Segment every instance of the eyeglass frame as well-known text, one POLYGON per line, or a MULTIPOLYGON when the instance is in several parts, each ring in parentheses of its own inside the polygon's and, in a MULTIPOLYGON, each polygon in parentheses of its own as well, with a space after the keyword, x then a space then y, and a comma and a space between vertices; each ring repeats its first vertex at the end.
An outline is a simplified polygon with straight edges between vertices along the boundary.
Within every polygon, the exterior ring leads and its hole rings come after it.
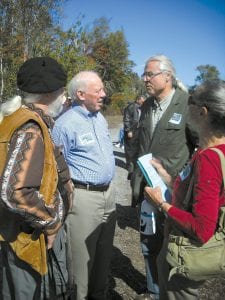
POLYGON ((148 72, 144 72, 141 76, 142 79, 144 79, 144 77, 149 77, 147 78, 151 79, 159 75, 164 72, 166 71, 164 70, 154 73, 150 71, 148 72))

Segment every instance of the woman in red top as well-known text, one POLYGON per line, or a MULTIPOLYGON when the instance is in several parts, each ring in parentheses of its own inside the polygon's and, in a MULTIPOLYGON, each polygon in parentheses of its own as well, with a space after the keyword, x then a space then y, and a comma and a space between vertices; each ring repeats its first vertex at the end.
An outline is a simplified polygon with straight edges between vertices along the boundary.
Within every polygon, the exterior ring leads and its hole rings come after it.
POLYGON ((187 166, 179 175, 172 185, 172 179, 162 166, 159 161, 153 160, 152 163, 166 183, 173 187, 172 204, 163 202, 161 191, 159 187, 155 188, 145 187, 146 198, 153 203, 167 215, 167 224, 165 232, 165 237, 164 246, 158 258, 158 263, 160 290, 160 299, 165 300, 191 300, 198 299, 198 289, 203 282, 195 282, 177 275, 172 276, 168 281, 169 266, 165 259, 165 254, 167 247, 167 241, 168 233, 174 226, 179 228, 188 236, 194 238, 202 243, 206 243, 212 236, 215 232, 218 218, 218 214, 220 207, 225 205, 225 199, 221 163, 218 154, 209 148, 213 147, 218 148, 225 154, 225 82, 221 80, 207 82, 198 87, 189 99, 189 113, 191 121, 198 131, 199 137, 199 148, 196 152, 187 166), (192 174, 194 174, 194 184, 191 201, 190 199, 191 206, 187 211, 183 207, 183 202, 185 198, 192 174))

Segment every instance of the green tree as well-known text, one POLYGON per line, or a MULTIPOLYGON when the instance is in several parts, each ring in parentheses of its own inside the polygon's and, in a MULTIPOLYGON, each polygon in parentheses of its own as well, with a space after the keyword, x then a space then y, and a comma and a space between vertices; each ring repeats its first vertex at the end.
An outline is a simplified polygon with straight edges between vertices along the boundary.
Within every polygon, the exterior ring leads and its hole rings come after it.
POLYGON ((106 86, 107 92, 110 96, 114 93, 122 92, 128 83, 129 81, 129 77, 132 72, 132 68, 134 64, 129 58, 128 44, 125 38, 124 32, 121 30, 114 32, 110 32, 109 22, 110 21, 104 18, 100 18, 94 22, 93 30, 89 33, 90 41, 88 48, 88 53, 96 62, 96 70, 102 78, 106 86))
POLYGON ((57 59, 65 68, 68 74, 69 81, 75 73, 87 69, 97 71, 103 80, 105 85, 108 98, 111 99, 111 109, 120 111, 126 101, 135 98, 137 94, 143 93, 143 84, 139 77, 131 70, 134 65, 133 61, 129 60, 129 46, 127 42, 123 31, 119 30, 112 32, 109 25, 109 20, 102 18, 95 20, 91 29, 83 26, 81 16, 72 27, 67 30, 63 30, 59 25, 59 16, 64 0, 2 0, 0 4, 0 31, 1 35, 0 46, 0 84, 1 98, 6 99, 9 95, 13 95, 16 90, 16 72, 23 61, 31 57, 47 55, 57 59))
POLYGON ((208 80, 219 79, 219 76, 220 74, 218 70, 215 66, 207 64, 208 65, 201 65, 196 68, 196 71, 200 72, 199 73, 196 78, 195 81, 199 84, 203 83, 208 80))
POLYGON ((219 79, 220 74, 218 70, 215 66, 207 64, 208 65, 200 65, 196 67, 196 71, 199 72, 195 79, 196 84, 192 85, 194 86, 189 86, 189 92, 190 94, 193 93, 193 92, 198 85, 203 83, 208 80, 219 79))
POLYGON ((43 41, 47 40, 47 32, 50 38, 50 33, 57 21, 57 16, 59 16, 61 4, 65 1, 61 0, 1 0, 0 5, 0 31, 1 35, 0 46, 0 83, 1 99, 7 98, 10 95, 14 94, 15 92, 16 71, 21 63, 27 59, 35 55, 36 46, 41 40, 43 41))
POLYGON ((16 53, 20 52, 20 38, 17 34, 15 27, 15 9, 16 1, 12 1, 2 0, 0 3, 0 80, 1 78, 0 87, 0 99, 2 100, 4 97, 5 91, 11 90, 12 87, 14 87, 15 83, 14 77, 16 68, 18 63, 19 63, 17 58, 18 54, 16 53))
POLYGON ((68 29, 69 30, 64 31, 59 27, 55 28, 54 33, 49 41, 44 48, 41 42, 37 50, 38 55, 47 55, 52 57, 59 61, 64 67, 67 72, 69 81, 77 72, 84 70, 94 70, 96 67, 96 63, 94 59, 86 54, 86 42, 87 40, 86 33, 82 25, 80 20, 78 20, 75 25, 68 29))

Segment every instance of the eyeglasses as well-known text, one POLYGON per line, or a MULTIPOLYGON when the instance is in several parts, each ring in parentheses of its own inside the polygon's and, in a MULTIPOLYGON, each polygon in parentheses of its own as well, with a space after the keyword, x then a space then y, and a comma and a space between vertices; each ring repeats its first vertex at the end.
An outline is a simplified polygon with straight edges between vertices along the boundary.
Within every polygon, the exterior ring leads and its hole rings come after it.
POLYGON ((159 75, 165 71, 156 72, 156 73, 149 71, 151 72, 144 72, 141 76, 142 79, 147 78, 151 79, 159 75))

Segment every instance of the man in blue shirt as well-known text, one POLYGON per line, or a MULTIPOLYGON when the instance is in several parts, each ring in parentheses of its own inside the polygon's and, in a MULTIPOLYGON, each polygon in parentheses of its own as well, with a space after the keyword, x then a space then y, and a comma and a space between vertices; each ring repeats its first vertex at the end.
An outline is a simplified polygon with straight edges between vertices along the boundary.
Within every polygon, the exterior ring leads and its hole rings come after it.
POLYGON ((61 146, 66 160, 69 167, 72 179, 75 186, 75 195, 72 209, 70 211, 67 218, 67 234, 70 283, 77 285, 77 300, 91 299, 106 300, 108 277, 116 219, 115 214, 115 201, 113 195, 112 186, 111 182, 113 178, 115 170, 115 161, 113 153, 113 148, 108 129, 108 125, 103 115, 99 112, 102 107, 105 95, 103 83, 97 73, 90 71, 84 71, 77 74, 71 81, 68 88, 69 95, 74 102, 73 107, 62 115, 56 122, 52 133, 55 144, 61 146))

